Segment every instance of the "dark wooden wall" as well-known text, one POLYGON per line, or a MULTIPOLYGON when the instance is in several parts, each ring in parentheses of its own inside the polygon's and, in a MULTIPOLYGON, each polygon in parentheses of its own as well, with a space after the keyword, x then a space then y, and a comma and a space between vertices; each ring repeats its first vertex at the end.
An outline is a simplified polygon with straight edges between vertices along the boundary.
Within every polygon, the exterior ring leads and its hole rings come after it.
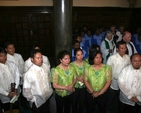
MULTIPOLYGON (((39 43, 43 52, 43 54, 47 55, 50 59, 54 58, 54 48, 53 33, 54 35, 53 28, 53 7, 0 7, 0 44, 3 45, 6 41, 10 41, 14 42, 16 47, 16 51, 21 54, 25 60, 29 57, 29 54, 31 46, 36 43, 39 43)), ((100 25, 104 25, 105 29, 109 28, 110 25, 115 24, 117 27, 121 24, 125 25, 125 28, 133 33, 136 29, 137 27, 141 27, 141 21, 140 23, 141 17, 141 9, 121 8, 100 7, 93 8, 91 7, 73 7, 73 23, 72 21, 73 26, 73 30, 75 30, 85 24, 86 25, 92 30, 96 27, 100 25)))

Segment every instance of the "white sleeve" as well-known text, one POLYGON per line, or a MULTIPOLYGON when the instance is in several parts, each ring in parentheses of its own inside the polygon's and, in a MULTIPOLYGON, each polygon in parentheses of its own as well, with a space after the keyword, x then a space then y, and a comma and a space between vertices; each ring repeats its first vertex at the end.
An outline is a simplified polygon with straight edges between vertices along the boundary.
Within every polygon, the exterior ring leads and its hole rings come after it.
POLYGON ((26 99, 27 97, 28 102, 30 99, 30 102, 33 98, 32 91, 31 93, 32 82, 33 82, 31 77, 29 76, 33 74, 29 72, 27 72, 27 73, 26 72, 24 76, 23 79, 24 77, 23 88, 23 95, 26 99))
POLYGON ((120 90, 125 94, 128 99, 131 99, 133 96, 131 91, 128 87, 126 83, 126 81, 127 77, 126 79, 127 75, 126 77, 128 71, 125 67, 121 72, 118 77, 118 82, 120 90))
POLYGON ((20 75, 19 70, 17 66, 15 66, 15 75, 16 73, 15 80, 16 85, 15 88, 17 89, 19 87, 20 81, 20 75))
POLYGON ((106 41, 102 41, 101 46, 101 51, 106 57, 109 53, 109 49, 106 49, 105 42, 106 41))

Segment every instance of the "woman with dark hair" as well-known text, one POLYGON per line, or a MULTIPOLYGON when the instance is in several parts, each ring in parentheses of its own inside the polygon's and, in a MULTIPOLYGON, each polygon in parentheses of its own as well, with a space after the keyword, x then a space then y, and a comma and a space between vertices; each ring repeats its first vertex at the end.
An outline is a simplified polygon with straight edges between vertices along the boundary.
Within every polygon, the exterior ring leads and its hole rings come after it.
POLYGON ((74 87, 75 88, 75 92, 73 94, 73 100, 72 109, 72 113, 83 113, 84 108, 85 94, 86 89, 84 83, 83 78, 84 72, 84 68, 89 65, 86 61, 83 60, 83 55, 84 57, 83 52, 83 50, 79 48, 76 48, 74 51, 75 61, 71 63, 74 67, 76 72, 76 79, 77 79, 76 83, 74 87))
POLYGON ((53 88, 55 89, 55 96, 57 109, 57 113, 69 113, 71 112, 70 107, 71 109, 72 99, 72 94, 74 91, 74 86, 76 82, 76 76, 74 67, 71 65, 70 64, 70 59, 71 57, 69 52, 65 50, 61 51, 58 55, 58 59, 59 57, 60 64, 54 68, 53 69, 51 77, 52 77, 51 80, 53 84, 53 88))
POLYGON ((112 72, 111 67, 102 63, 102 53, 99 51, 95 51, 91 53, 90 52, 89 58, 89 62, 90 66, 85 68, 84 81, 85 84, 87 89, 86 94, 86 109, 88 113, 94 113, 95 111, 95 105, 97 104, 98 109, 98 113, 106 113, 106 109, 108 93, 108 89, 111 83, 112 72))
MULTIPOLYGON (((95 44, 93 44, 89 49, 89 53, 88 51, 89 55, 90 55, 95 51, 99 50, 100 52, 100 46, 95 44)), ((89 57, 84 60, 87 62, 88 62, 89 57)))

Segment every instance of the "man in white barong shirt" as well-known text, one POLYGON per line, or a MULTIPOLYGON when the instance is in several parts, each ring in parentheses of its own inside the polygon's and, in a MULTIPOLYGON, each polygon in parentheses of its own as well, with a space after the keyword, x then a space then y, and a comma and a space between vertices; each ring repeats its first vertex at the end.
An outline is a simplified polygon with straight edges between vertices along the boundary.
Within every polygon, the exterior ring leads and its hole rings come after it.
POLYGON ((118 80, 117 81, 118 77, 118 76, 122 69, 128 65, 130 64, 130 56, 126 54, 127 46, 126 48, 126 43, 123 41, 119 41, 119 43, 118 41, 116 45, 117 53, 115 54, 110 56, 107 61, 107 64, 111 66, 112 68, 112 81, 111 83, 109 95, 108 106, 109 113, 118 113, 117 109, 118 111, 119 97, 119 93, 120 89, 119 91, 118 80))
POLYGON ((21 78, 22 77, 24 70, 23 71, 24 67, 24 61, 22 57, 19 53, 15 53, 15 47, 13 43, 11 42, 6 42, 5 45, 5 49, 7 52, 7 60, 10 61, 14 62, 17 66, 19 70, 20 74, 21 78))
POLYGON ((33 113, 50 113, 49 108, 49 99, 52 94, 53 90, 51 86, 50 79, 48 72, 49 71, 47 67, 43 62, 42 54, 40 50, 39 49, 35 49, 31 51, 31 55, 30 56, 33 63, 26 73, 24 74, 23 91, 23 96, 30 102, 30 106, 32 110, 33 113))
MULTIPOLYGON (((19 89, 18 91, 20 79, 20 74, 17 66, 12 62, 7 60, 7 54, 5 50, 6 49, 4 49, 0 47, 0 97, 2 104, 2 108, 5 112, 6 111, 10 109, 10 99, 12 99, 15 95, 19 95, 19 89), (15 91, 13 92, 11 92, 11 83, 15 83, 16 84, 15 87, 15 91)), ((14 108, 18 109, 19 107, 18 108, 18 103, 17 101, 14 105, 14 108)))
MULTIPOLYGON (((33 63, 32 64, 31 58, 29 58, 25 61, 24 68, 24 74, 26 72, 33 63)), ((50 63, 48 57, 44 55, 42 55, 43 59, 43 63, 45 63, 50 70, 50 63)), ((37 44, 33 46, 32 49, 40 49, 39 45, 37 44)), ((49 73, 50 73, 50 72, 49 71, 49 73)))
MULTIPOLYGON (((33 63, 32 64, 31 58, 29 58, 25 61, 24 68, 24 72, 26 72, 30 67, 33 63)), ((43 63, 46 64, 49 69, 50 69, 50 63, 47 56, 43 55, 42 54, 43 59, 43 63)))
MULTIPOLYGON (((125 31, 122 36, 122 39, 125 43, 126 41, 127 50, 126 54, 128 54, 130 56, 135 53, 137 53, 137 51, 134 45, 131 41, 131 36, 132 36, 130 32, 129 31, 125 31)), ((116 49, 114 46, 113 54, 117 53, 116 49)))
POLYGON ((118 81, 119 87, 121 91, 120 92, 120 100, 122 105, 121 105, 122 107, 120 113, 138 113, 138 110, 141 106, 140 107, 141 103, 141 55, 137 53, 136 53, 132 55, 130 59, 131 59, 131 65, 128 66, 123 69, 118 77, 118 81))

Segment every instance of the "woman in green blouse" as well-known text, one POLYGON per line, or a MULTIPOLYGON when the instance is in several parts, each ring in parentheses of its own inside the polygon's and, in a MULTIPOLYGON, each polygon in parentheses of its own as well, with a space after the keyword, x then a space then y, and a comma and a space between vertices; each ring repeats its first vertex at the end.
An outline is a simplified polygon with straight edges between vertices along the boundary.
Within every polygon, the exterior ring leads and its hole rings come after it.
POLYGON ((84 109, 85 93, 86 92, 85 88, 86 90, 83 79, 84 72, 84 68, 87 66, 89 66, 89 64, 85 61, 83 59, 83 50, 79 48, 78 48, 74 50, 75 61, 70 64, 73 65, 75 69, 76 73, 76 79, 77 79, 76 83, 74 87, 75 88, 75 92, 73 94, 73 100, 72 109, 72 113, 83 113, 84 109))
POLYGON ((58 56, 59 58, 60 64, 54 68, 53 69, 51 77, 52 77, 51 80, 53 84, 53 88, 55 88, 55 96, 57 109, 57 113, 69 113, 71 112, 70 107, 71 109, 72 99, 72 94, 74 91, 74 86, 76 82, 76 76, 74 68, 71 64, 70 66, 70 53, 68 51, 64 50, 60 52, 58 56))
POLYGON ((94 113, 95 111, 95 105, 97 104, 98 109, 98 113, 106 113, 106 107, 108 96, 108 89, 111 83, 111 79, 112 75, 111 67, 102 63, 102 53, 99 51, 94 51, 93 53, 89 54, 89 62, 90 66, 85 68, 84 81, 85 84, 87 88, 86 97, 86 107, 87 113, 94 113))

